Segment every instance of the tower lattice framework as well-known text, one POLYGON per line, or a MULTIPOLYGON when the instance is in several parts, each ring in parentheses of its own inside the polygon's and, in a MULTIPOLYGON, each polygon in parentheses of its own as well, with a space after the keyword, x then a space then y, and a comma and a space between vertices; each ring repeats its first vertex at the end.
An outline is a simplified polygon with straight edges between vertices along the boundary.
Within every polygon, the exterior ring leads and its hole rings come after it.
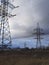
MULTIPOLYGON (((9 6, 12 10, 16 7, 12 5, 9 1, 10 0, 1 0, 0 3, 0 45, 3 49, 4 47, 7 48, 9 46, 11 46, 11 35, 9 26, 8 17, 14 16, 16 16, 8 13, 8 8, 9 6)), ((18 7, 18 6, 17 5, 17 7, 18 7)))
POLYGON ((40 47, 39 48, 43 47, 41 45, 41 39, 44 39, 40 36, 44 35, 44 34, 42 27, 41 29, 38 22, 37 24, 37 28, 34 29, 35 38, 33 38, 37 40, 36 47, 36 48, 40 47))

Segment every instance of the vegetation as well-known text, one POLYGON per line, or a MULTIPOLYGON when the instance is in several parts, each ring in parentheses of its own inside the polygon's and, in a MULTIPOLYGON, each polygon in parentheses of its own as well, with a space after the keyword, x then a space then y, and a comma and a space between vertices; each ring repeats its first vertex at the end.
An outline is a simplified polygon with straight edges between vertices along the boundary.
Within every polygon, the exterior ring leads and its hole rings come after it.
POLYGON ((9 50, 7 51, 3 50, 1 51, 0 49, 0 65, 49 65, 49 49, 31 49, 25 48, 27 49, 18 49, 9 50))

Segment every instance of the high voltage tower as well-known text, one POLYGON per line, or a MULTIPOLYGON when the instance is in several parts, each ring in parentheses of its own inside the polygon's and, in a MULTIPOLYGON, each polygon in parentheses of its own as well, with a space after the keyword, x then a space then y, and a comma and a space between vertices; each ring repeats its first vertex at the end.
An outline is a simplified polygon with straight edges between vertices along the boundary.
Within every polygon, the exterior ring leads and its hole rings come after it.
POLYGON ((28 47, 27 46, 26 42, 24 42, 24 48, 28 47))
POLYGON ((37 39, 36 48, 39 48, 37 47, 41 48, 42 47, 41 44, 41 39, 44 39, 40 36, 43 35, 44 35, 43 29, 41 28, 40 27, 38 22, 37 24, 37 28, 34 29, 34 33, 33 33, 35 36, 34 40, 35 39, 37 39))
POLYGON ((10 10, 7 8, 11 8, 13 11, 14 8, 18 8, 20 6, 16 6, 16 7, 12 4, 8 1, 10 0, 0 0, 0 47, 3 48, 9 48, 7 47, 11 46, 11 35, 9 25, 8 18, 11 17, 16 16, 11 14, 7 11, 10 10))

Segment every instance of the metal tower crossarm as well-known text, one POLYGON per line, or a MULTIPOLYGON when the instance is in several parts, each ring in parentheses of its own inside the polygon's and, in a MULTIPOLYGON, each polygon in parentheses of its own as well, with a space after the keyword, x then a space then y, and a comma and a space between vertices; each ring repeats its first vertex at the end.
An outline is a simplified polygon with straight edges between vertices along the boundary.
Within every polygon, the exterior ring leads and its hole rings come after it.
POLYGON ((11 46, 11 35, 9 26, 8 17, 12 17, 17 15, 13 15, 9 13, 8 12, 8 7, 10 7, 12 9, 17 8, 19 6, 16 7, 12 4, 8 1, 10 0, 2 0, 0 1, 1 3, 0 8, 0 12, 1 22, 0 20, 1 26, 0 27, 1 29, 0 34, 1 32, 0 36, 1 40, 0 42, 0 46, 3 48, 10 46, 11 46))
POLYGON ((41 28, 40 27, 38 22, 37 24, 37 28, 34 29, 34 33, 33 34, 37 36, 33 39, 37 39, 36 49, 37 48, 38 48, 39 45, 41 49, 41 39, 44 39, 40 36, 43 35, 44 35, 43 29, 41 28))

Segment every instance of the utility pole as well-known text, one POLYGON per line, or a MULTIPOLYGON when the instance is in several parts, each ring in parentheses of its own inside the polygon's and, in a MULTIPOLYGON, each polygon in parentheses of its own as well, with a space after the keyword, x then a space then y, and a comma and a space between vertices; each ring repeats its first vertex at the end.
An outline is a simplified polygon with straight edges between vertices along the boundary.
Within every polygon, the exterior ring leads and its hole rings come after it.
POLYGON ((42 27, 41 29, 38 22, 37 24, 37 28, 34 29, 34 33, 32 33, 36 36, 35 37, 34 39, 37 39, 36 48, 40 47, 41 49, 41 39, 44 39, 40 36, 44 34, 43 31, 42 27))
POLYGON ((11 36, 9 24, 8 19, 10 17, 16 16, 17 15, 13 15, 9 13, 8 12, 9 9, 7 8, 10 7, 13 11, 14 8, 18 8, 18 6, 16 7, 12 4, 8 1, 10 0, 1 0, 0 3, 0 46, 2 49, 10 47, 12 44, 11 45, 12 40, 11 42, 11 36))
POLYGON ((26 48, 26 42, 24 42, 24 48, 26 48))

